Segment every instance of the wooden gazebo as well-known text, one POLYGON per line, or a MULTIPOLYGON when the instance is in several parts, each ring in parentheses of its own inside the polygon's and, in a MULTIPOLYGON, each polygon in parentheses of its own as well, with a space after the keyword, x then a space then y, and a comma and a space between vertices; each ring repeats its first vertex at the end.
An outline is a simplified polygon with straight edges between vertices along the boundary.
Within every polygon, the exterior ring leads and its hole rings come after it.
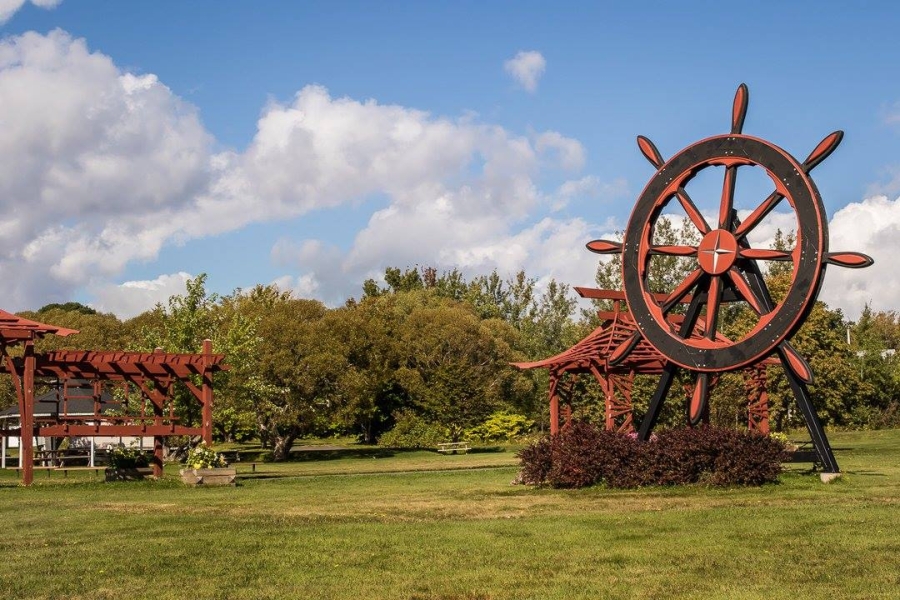
MULTIPOLYGON (((607 430, 628 433, 634 431, 632 408, 632 388, 635 375, 661 375, 667 362, 664 356, 644 338, 635 335, 637 327, 629 312, 622 310, 625 298, 622 291, 575 287, 582 297, 612 301, 614 310, 598 312, 602 324, 587 336, 561 353, 538 361, 512 363, 519 369, 546 368, 549 373, 550 434, 559 433, 561 406, 561 383, 565 375, 575 378, 582 374, 590 374, 598 381, 605 395, 605 426, 607 430), (619 362, 610 359, 616 350, 630 347, 631 351, 619 362)), ((774 361, 765 361, 744 370, 745 387, 748 397, 748 427, 765 433, 769 432, 768 413, 768 399, 766 391, 766 365, 774 361)), ((706 336, 702 324, 698 322, 690 336, 698 339, 706 336)), ((673 328, 680 326, 683 319, 679 314, 669 316, 673 328)), ((566 406, 563 411, 568 421, 571 417, 571 406, 566 406)), ((727 338, 717 332, 715 341, 728 342, 727 338)))
POLYGON ((212 354, 212 343, 208 340, 204 341, 201 354, 166 353, 160 349, 150 353, 138 352, 54 351, 43 354, 35 354, 34 342, 48 334, 68 336, 79 332, 73 330, 37 322, 0 310, 0 372, 11 375, 18 399, 20 420, 20 428, 1 431, 3 436, 18 436, 20 440, 19 451, 22 456, 22 483, 28 486, 33 480, 33 436, 52 437, 85 436, 154 436, 153 469, 157 476, 162 474, 164 441, 167 436, 179 435, 200 436, 209 444, 212 440, 213 373, 228 368, 223 364, 224 354, 212 354), (70 390, 69 381, 86 380, 93 382, 97 397, 102 386, 121 386, 136 390, 141 399, 137 409, 121 415, 103 414, 98 401, 92 414, 71 414, 68 409, 65 392, 61 412, 45 418, 35 419, 33 411, 36 378, 61 386, 63 390, 70 390), (184 385, 200 405, 201 423, 199 427, 178 424, 172 394, 174 385, 179 382, 184 385), (13 356, 7 351, 14 346, 22 346, 21 356, 13 356))

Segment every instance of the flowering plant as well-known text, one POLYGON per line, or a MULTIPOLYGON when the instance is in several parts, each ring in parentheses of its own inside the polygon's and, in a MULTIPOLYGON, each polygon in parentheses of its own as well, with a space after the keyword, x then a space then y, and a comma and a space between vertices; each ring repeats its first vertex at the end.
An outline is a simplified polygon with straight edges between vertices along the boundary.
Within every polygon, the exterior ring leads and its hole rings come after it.
POLYGON ((149 462, 146 454, 139 448, 132 445, 127 447, 123 445, 117 445, 107 449, 108 463, 109 467, 113 469, 125 469, 144 468, 149 466, 149 462))
POLYGON ((222 468, 227 467, 227 463, 222 455, 217 453, 204 443, 201 443, 190 450, 185 462, 187 467, 196 469, 215 468, 222 468))

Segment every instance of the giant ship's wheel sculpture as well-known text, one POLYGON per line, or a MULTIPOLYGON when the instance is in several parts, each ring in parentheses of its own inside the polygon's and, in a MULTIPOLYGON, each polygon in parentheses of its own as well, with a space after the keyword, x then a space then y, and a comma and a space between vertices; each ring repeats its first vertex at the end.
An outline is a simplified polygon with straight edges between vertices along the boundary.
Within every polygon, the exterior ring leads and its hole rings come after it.
POLYGON ((742 84, 735 95, 730 133, 708 138, 689 146, 666 161, 651 141, 640 135, 637 142, 642 153, 657 170, 641 194, 629 220, 622 243, 596 239, 587 246, 596 253, 621 253, 624 293, 638 330, 610 355, 610 364, 622 361, 643 337, 669 361, 640 428, 639 436, 646 440, 656 422, 662 403, 679 368, 695 373, 694 390, 688 407, 688 422, 698 424, 707 406, 711 376, 761 362, 774 353, 780 359, 826 472, 838 472, 838 467, 805 387, 813 378, 809 364, 791 347, 789 339, 798 330, 816 301, 826 265, 860 268, 872 265, 872 258, 857 252, 828 252, 827 218, 821 198, 809 172, 831 154, 844 136, 839 130, 825 137, 802 163, 773 143, 741 133, 748 105, 748 88, 742 84), (795 247, 785 250, 752 247, 748 239, 774 210, 787 204, 796 220, 795 247), (760 168, 775 187, 773 191, 740 218, 734 204, 739 171, 746 168, 760 168), (665 210, 679 208, 696 229, 697 245, 663 245, 654 243, 654 231, 665 210), (655 256, 676 257, 689 262, 688 275, 659 298, 659 290, 651 289, 650 265, 655 256), (757 320, 741 338, 724 341, 715 337, 726 303, 745 302, 757 320), (694 178, 708 171, 724 171, 721 193, 717 195, 711 219, 707 219, 687 189, 694 178), (791 283, 781 298, 775 302, 763 277, 765 264, 777 261, 790 265, 791 283), (686 301, 688 305, 681 326, 676 329, 667 316, 686 301), (703 331, 703 336, 691 336, 696 327, 703 331))

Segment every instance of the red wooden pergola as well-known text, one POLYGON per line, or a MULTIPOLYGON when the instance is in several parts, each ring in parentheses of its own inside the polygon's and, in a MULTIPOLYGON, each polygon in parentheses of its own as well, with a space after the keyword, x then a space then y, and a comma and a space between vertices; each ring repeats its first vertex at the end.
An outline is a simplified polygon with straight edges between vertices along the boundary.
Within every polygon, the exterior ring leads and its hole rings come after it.
MULTIPOLYGON (((575 287, 582 297, 612 301, 614 310, 598 312, 602 324, 583 339, 559 354, 537 361, 512 363, 520 369, 546 368, 549 373, 550 434, 558 434, 560 427, 560 401, 562 382, 566 375, 570 376, 570 391, 576 377, 582 374, 592 374, 603 390, 605 399, 605 426, 607 430, 628 433, 634 431, 631 393, 635 375, 662 375, 667 359, 644 338, 635 336, 637 327, 630 313, 621 309, 625 299, 622 291, 575 287), (616 363, 610 359, 616 349, 626 347, 633 338, 634 346, 624 359, 616 363)), ((775 362, 766 360, 744 370, 745 387, 748 397, 748 428, 769 433, 768 398, 766 388, 766 366, 775 362)), ((706 336, 702 324, 697 323, 690 337, 699 339, 706 336)), ((684 319, 679 315, 669 315, 673 327, 679 327, 684 319)), ((571 404, 562 409, 568 423, 571 418, 571 404)), ((716 341, 729 341, 726 337, 717 333, 716 341)), ((686 390, 688 397, 693 392, 691 388, 686 390)))
POLYGON ((22 458, 22 481, 26 486, 33 482, 34 436, 53 437, 84 436, 154 436, 153 466, 155 475, 162 475, 164 441, 167 436, 182 435, 199 435, 209 444, 212 440, 213 373, 228 368, 223 364, 224 354, 213 354, 211 341, 205 340, 200 354, 165 353, 160 348, 151 353, 134 352, 54 351, 43 354, 35 353, 34 342, 48 334, 68 336, 79 332, 73 330, 37 322, 0 310, 0 373, 11 374, 18 400, 20 419, 20 429, 3 430, 2 435, 20 438, 20 451, 22 458), (139 408, 132 414, 112 416, 100 412, 100 390, 105 384, 139 392, 139 408), (63 404, 59 414, 48 418, 35 419, 33 412, 36 379, 63 386, 63 404), (90 415, 69 415, 67 409, 68 381, 87 380, 94 382, 95 411, 90 415), (173 385, 182 383, 201 406, 201 423, 199 427, 179 424, 174 412, 173 385), (7 350, 22 345, 22 355, 13 357, 7 350))

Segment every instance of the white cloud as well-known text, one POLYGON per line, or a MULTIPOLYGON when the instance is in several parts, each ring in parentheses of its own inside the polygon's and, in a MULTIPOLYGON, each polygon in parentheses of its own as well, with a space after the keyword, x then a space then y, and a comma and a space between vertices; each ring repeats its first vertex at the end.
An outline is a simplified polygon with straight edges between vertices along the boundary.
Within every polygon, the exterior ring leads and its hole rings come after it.
MULTIPOLYGON (((612 198, 627 192, 627 183, 576 175, 548 194, 542 191, 545 172, 577 171, 585 164, 582 144, 553 131, 519 135, 469 116, 452 119, 401 106, 333 97, 321 86, 306 86, 288 103, 271 103, 259 119, 256 135, 245 151, 210 152, 214 142, 193 107, 176 96, 152 74, 140 76, 121 71, 110 59, 58 30, 45 36, 29 33, 0 41, 0 127, 0 269, 3 273, 3 307, 15 310, 71 299, 78 288, 94 293, 96 307, 128 317, 183 289, 186 274, 163 275, 155 280, 114 285, 108 282, 135 260, 153 260, 163 246, 234 230, 254 222, 292 218, 311 211, 356 204, 375 194, 387 200, 344 250, 321 240, 279 240, 270 258, 287 271, 277 284, 333 304, 358 293, 363 279, 380 274, 386 266, 432 265, 440 269, 458 267, 473 275, 496 269, 508 276, 521 269, 538 278, 554 277, 574 285, 591 284, 597 257, 583 250, 586 240, 609 236, 616 224, 593 225, 582 220, 541 217, 575 197, 612 198)), ((890 258, 900 247, 900 203, 879 195, 839 210, 832 222, 832 249, 870 252, 878 262, 868 271, 829 269, 822 298, 854 317, 867 300, 876 308, 894 308, 900 291, 890 258)), ((753 233, 755 246, 768 246, 776 228, 789 229, 792 216, 773 214, 753 233)))
POLYGON ((97 287, 92 290, 96 300, 92 304, 94 308, 102 312, 112 312, 120 318, 125 319, 135 316, 159 303, 165 304, 170 296, 185 293, 186 282, 194 276, 184 272, 174 274, 162 275, 153 280, 131 281, 120 284, 104 284, 97 287))
POLYGON ((0 106, 4 107, 0 145, 0 204, 3 235, 0 239, 0 266, 8 283, 3 304, 27 307, 46 298, 68 297, 71 291, 93 278, 118 274, 129 260, 153 258, 174 226, 172 216, 178 214, 207 183, 210 139, 192 107, 181 101, 152 75, 137 76, 119 71, 108 57, 89 52, 84 42, 57 30, 45 36, 33 32, 0 41, 0 106))
POLYGON ((519 51, 516 56, 504 62, 504 68, 516 81, 520 85, 526 90, 532 93, 536 91, 539 79, 546 70, 546 60, 540 52, 536 51, 519 51))
POLYGON ((897 275, 896 256, 900 255, 900 197, 892 201, 885 196, 876 196, 851 204, 836 212, 830 223, 829 251, 853 251, 866 253, 876 260, 874 265, 863 270, 834 267, 828 267, 821 297, 829 306, 841 308, 847 317, 855 320, 868 302, 874 310, 896 310, 900 299, 900 279, 897 275))
MULTIPOLYGON (((0 0, 0 25, 5 23, 19 10, 26 4, 26 0, 0 0)), ((50 9, 54 8, 60 4, 62 0, 28 0, 34 5, 46 9, 50 9)))
POLYGON ((557 155, 559 164, 565 169, 574 171, 581 169, 584 165, 585 160, 583 147, 578 141, 571 138, 568 138, 555 131, 549 131, 538 135, 535 144, 536 150, 540 153, 553 153, 557 155))
POLYGON ((0 140, 0 263, 5 275, 4 308, 16 309, 69 298, 79 288, 97 289, 99 301, 116 307, 113 288, 105 283, 132 262, 153 260, 163 246, 231 231, 254 222, 292 218, 314 210, 358 203, 373 195, 387 197, 388 207, 375 213, 347 252, 317 243, 273 251, 273 259, 302 272, 291 286, 331 299, 357 291, 362 279, 388 266, 428 261, 446 265, 469 250, 514 234, 522 222, 554 201, 538 190, 544 169, 579 170, 585 161, 580 142, 551 131, 520 136, 467 115, 453 120, 406 107, 333 97, 321 86, 306 86, 288 103, 271 103, 259 119, 256 134, 246 151, 210 152, 214 140, 202 126, 194 107, 178 98, 152 74, 139 76, 119 70, 112 60, 59 30, 45 36, 30 33, 0 41, 0 105, 17 118, 1 117, 4 134, 0 140))
POLYGON ((883 122, 890 126, 900 126, 900 102, 894 102, 893 104, 888 106, 883 109, 882 113, 883 122))
POLYGON ((597 176, 589 175, 576 180, 569 180, 560 185, 553 196, 554 200, 552 206, 554 210, 559 210, 564 207, 573 199, 581 197, 608 201, 625 196, 630 192, 626 179, 618 178, 610 182, 603 182, 597 176))

